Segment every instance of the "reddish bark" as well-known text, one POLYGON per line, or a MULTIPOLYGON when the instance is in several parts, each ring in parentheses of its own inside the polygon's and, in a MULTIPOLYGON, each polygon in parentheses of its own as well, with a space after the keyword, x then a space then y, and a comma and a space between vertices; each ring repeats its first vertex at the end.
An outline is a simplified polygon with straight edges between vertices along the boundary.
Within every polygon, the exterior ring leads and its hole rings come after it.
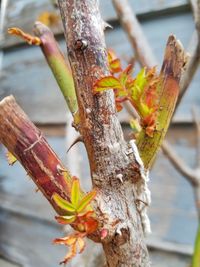
POLYGON ((9 96, 0 102, 0 142, 4 144, 11 153, 18 159, 34 182, 58 213, 62 215, 62 212, 52 200, 53 193, 57 193, 67 199, 70 191, 69 183, 66 179, 71 179, 69 172, 65 172, 65 177, 60 170, 65 168, 55 153, 48 144, 46 140, 39 129, 36 128, 16 102, 13 96, 9 96))

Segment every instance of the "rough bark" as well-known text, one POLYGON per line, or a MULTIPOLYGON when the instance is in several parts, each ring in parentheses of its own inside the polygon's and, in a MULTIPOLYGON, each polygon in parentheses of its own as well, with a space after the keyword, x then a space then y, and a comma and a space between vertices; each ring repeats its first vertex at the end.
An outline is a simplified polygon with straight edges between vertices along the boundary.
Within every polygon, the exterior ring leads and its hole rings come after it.
POLYGON ((67 41, 68 55, 71 66, 74 79, 77 97, 79 106, 80 118, 79 130, 83 138, 87 151, 90 163, 91 175, 94 187, 98 188, 97 211, 98 217, 102 222, 102 228, 108 229, 108 236, 102 241, 107 260, 107 266, 149 266, 149 261, 148 254, 145 243, 139 215, 136 208, 133 192, 134 183, 141 179, 140 174, 139 167, 135 160, 133 153, 128 145, 124 140, 121 127, 116 115, 114 96, 111 90, 98 95, 93 95, 93 83, 100 77, 108 74, 107 60, 107 56, 103 33, 104 25, 99 13, 97 0, 61 0, 58 1, 63 22, 65 34, 67 41))

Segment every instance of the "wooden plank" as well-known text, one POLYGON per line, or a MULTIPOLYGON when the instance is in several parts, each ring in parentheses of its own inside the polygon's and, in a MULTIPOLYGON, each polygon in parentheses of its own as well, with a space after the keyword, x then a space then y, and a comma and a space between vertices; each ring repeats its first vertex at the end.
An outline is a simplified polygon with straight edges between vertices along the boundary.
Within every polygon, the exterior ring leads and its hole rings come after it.
MULTIPOLYGON (((0 79, 1 83, 0 98, 13 93, 19 103, 28 114, 33 121, 39 123, 53 123, 57 124, 66 122, 65 113, 66 115, 66 108, 64 100, 50 71, 38 47, 23 46, 19 48, 6 51, 4 55, 3 68, 3 75, 0 79)), ((194 26, 192 16, 189 12, 177 15, 165 16, 161 18, 156 18, 153 20, 144 21, 142 24, 144 31, 149 41, 150 42, 159 62, 161 62, 166 41, 169 34, 173 32, 181 41, 186 48, 190 40, 191 34, 194 30, 194 26)), ((190 122, 192 118, 190 110, 193 104, 200 105, 200 95, 198 91, 200 80, 199 71, 193 80, 191 87, 179 108, 175 117, 175 122, 190 122)), ((121 58, 131 57, 133 53, 126 36, 120 27, 115 27, 114 29, 106 32, 106 36, 107 46, 113 48, 121 58)), ((62 39, 59 41, 63 51, 66 51, 64 40, 62 39)), ((118 114, 123 120, 129 117, 123 112, 118 114)), ((137 66, 136 71, 139 70, 137 66)))
MULTIPOLYGON (((21 40, 14 38, 8 38, 8 35, 6 33, 7 28, 10 27, 17 26, 22 28, 26 31, 31 32, 34 22, 43 11, 56 12, 58 15, 58 11, 54 9, 49 0, 39 0, 41 1, 33 0, 19 0, 17 1, 13 0, 8 1, 8 6, 6 14, 6 18, 4 24, 4 32, 5 38, 2 44, 3 47, 10 46, 21 43, 21 40)), ((172 12, 174 8, 174 10, 185 7, 189 8, 188 0, 150 0, 143 0, 137 1, 129 0, 130 4, 138 16, 146 15, 150 13, 163 13, 163 11, 168 10, 168 12, 172 12)), ((101 0, 100 5, 101 13, 105 21, 111 21, 116 20, 116 14, 112 5, 112 1, 105 0, 101 0)), ((58 25, 54 25, 51 29, 57 34, 62 32, 62 26, 60 21, 58 25)))

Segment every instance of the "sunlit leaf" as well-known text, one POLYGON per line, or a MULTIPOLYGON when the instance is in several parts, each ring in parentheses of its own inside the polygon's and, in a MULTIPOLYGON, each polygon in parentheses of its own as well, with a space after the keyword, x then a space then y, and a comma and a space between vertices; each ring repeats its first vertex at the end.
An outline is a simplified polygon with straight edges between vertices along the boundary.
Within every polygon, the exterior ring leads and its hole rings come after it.
POLYGON ((94 92, 99 92, 104 91, 110 89, 123 89, 123 88, 118 79, 113 76, 108 76, 104 77, 98 80, 94 85, 94 92))
POLYGON ((117 73, 121 71, 122 71, 121 64, 120 60, 117 58, 115 59, 111 61, 110 60, 109 66, 111 74, 112 73, 117 73))
POLYGON ((144 90, 144 86, 146 85, 147 81, 145 77, 145 69, 143 68, 139 73, 132 84, 131 85, 129 84, 130 97, 133 99, 131 100, 138 101, 142 94, 144 90))
POLYGON ((125 70, 123 70, 119 76, 120 83, 124 86, 126 86, 126 82, 127 82, 129 78, 130 80, 130 75, 131 75, 133 71, 133 67, 131 64, 127 66, 125 70))
POLYGON ((109 63, 117 58, 116 54, 113 49, 108 49, 108 61, 109 63))
POLYGON ((72 184, 71 195, 71 201, 74 207, 77 207, 80 197, 80 183, 78 178, 74 177, 73 178, 72 184))
POLYGON ((77 210, 78 213, 83 211, 90 203, 95 197, 96 195, 96 191, 94 190, 90 192, 83 197, 79 203, 77 210))
POLYGON ((54 193, 52 197, 55 202, 57 205, 57 206, 71 214, 75 213, 76 209, 71 203, 61 197, 61 196, 56 193, 54 193))
POLYGON ((119 58, 118 59, 115 53, 112 49, 109 49, 108 52, 108 59, 109 67, 110 71, 112 74, 117 73, 121 71, 122 71, 121 64, 121 62, 119 58))
POLYGON ((16 158, 11 152, 7 151, 6 155, 8 162, 9 165, 13 165, 17 160, 16 158))

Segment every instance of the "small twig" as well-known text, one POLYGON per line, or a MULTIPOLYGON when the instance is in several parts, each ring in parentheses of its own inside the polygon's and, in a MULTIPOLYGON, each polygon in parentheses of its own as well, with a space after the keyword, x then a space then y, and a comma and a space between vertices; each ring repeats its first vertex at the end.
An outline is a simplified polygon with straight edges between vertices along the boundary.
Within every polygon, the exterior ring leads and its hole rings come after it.
POLYGON ((193 188, 194 192, 196 206, 199 220, 200 223, 200 178, 199 181, 198 185, 193 188))
POLYGON ((127 34, 131 44, 133 48, 136 55, 136 58, 139 62, 142 67, 146 66, 146 67, 150 68, 157 65, 157 62, 153 53, 143 32, 139 22, 138 21, 127 0, 112 0, 120 21, 124 29, 127 34))
POLYGON ((181 75, 180 88, 180 93, 177 101, 176 108, 177 109, 190 84, 198 68, 200 60, 200 47, 199 38, 197 38, 196 33, 196 31, 192 38, 191 43, 191 47, 189 48, 190 54, 187 59, 188 61, 185 66, 185 70, 182 76, 181 75))
POLYGON ((198 184, 198 180, 196 177, 196 172, 191 168, 179 157, 175 151, 167 141, 164 141, 162 145, 162 148, 164 153, 170 161, 175 168, 193 185, 197 185, 198 184))
POLYGON ((197 151, 196 156, 197 158, 196 163, 196 167, 200 169, 200 121, 198 117, 198 115, 197 108, 195 107, 193 107, 192 111, 193 115, 193 119, 196 127, 196 136, 197 134, 196 139, 197 137, 196 144, 197 142, 196 147, 196 153, 197 151))
POLYGON ((190 0, 191 5, 193 13, 194 21, 195 19, 195 24, 198 34, 199 37, 200 35, 200 0, 190 0))
POLYGON ((58 44, 54 37, 54 36, 51 30, 46 26, 40 22, 36 22, 34 26, 34 32, 36 36, 40 38, 41 42, 41 49, 45 57, 54 76, 63 95, 67 103, 68 107, 72 114, 73 116, 77 111, 78 109, 78 105, 75 91, 73 79, 71 71, 69 64, 65 59, 63 54, 60 49, 58 44))
POLYGON ((181 78, 180 87, 180 92, 176 108, 177 108, 186 92, 188 87, 190 84, 198 68, 200 60, 200 0, 190 0, 191 6, 192 6, 193 14, 196 29, 191 39, 189 51, 191 55, 186 66, 185 72, 184 73, 181 78))

